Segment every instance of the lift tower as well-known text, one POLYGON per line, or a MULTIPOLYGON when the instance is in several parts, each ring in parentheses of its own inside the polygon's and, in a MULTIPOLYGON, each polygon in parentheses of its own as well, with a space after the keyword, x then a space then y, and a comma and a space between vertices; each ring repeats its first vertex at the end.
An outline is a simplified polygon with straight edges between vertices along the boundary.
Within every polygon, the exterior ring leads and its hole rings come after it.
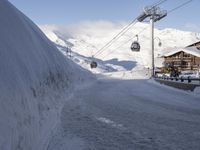
POLYGON ((137 19, 139 22, 148 21, 150 22, 151 30, 151 42, 152 58, 152 64, 151 68, 152 70, 151 75, 153 78, 155 74, 155 70, 154 55, 154 23, 162 19, 167 16, 167 11, 165 10, 161 10, 161 8, 157 6, 148 6, 144 8, 143 12, 137 19))

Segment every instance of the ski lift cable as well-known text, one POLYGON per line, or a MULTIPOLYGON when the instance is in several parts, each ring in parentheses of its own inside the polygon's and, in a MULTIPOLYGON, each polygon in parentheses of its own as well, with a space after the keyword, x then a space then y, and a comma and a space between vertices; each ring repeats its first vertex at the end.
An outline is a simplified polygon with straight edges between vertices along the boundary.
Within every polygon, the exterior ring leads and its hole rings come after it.
MULTIPOLYGON (((123 36, 133 25, 137 23, 137 20, 136 19, 122 29, 115 37, 104 46, 92 56, 95 56, 100 55, 104 50, 106 48, 110 47, 115 41, 116 40, 123 36)), ((170 13, 176 10, 177 9, 178 9, 189 3, 193 1, 194 0, 190 0, 173 9, 168 12, 170 13)), ((152 6, 154 7, 158 6, 167 1, 168 0, 161 0, 159 1, 152 6)))
POLYGON ((129 24, 122 29, 116 36, 105 45, 98 51, 95 53, 95 56, 99 54, 100 52, 101 54, 101 50, 102 51, 106 48, 112 45, 113 42, 119 38, 124 34, 125 34, 125 31, 126 33, 131 26, 132 28, 133 23, 134 25, 136 20, 135 20, 129 24))
MULTIPOLYGON (((94 56, 99 55, 97 54, 102 53, 100 52, 104 50, 103 49, 107 48, 113 44, 111 43, 115 42, 113 41, 118 39, 123 35, 128 31, 130 26, 132 26, 133 23, 136 23, 136 18, 135 20, 131 22, 131 23, 124 27, 125 28, 121 30, 123 31, 121 31, 110 41, 98 51, 94 54, 94 56), (121 33, 122 35, 120 35, 121 33)), ((163 3, 167 1, 168 0, 159 0, 159 1, 153 4, 152 6, 155 7, 162 4, 163 3)))
POLYGON ((133 21, 126 26, 115 36, 113 37, 115 38, 113 38, 105 45, 98 51, 93 55, 96 56, 103 52, 105 48, 107 48, 111 46, 114 42, 114 41, 118 39, 126 33, 131 27, 137 23, 137 19, 134 19, 133 21))
MULTIPOLYGON (((178 9, 179 9, 187 5, 193 1, 194 0, 189 0, 187 1, 186 1, 183 3, 172 9, 168 11, 168 14, 170 14, 177 10, 178 9)), ((166 31, 163 31, 158 34, 159 35, 160 35, 166 31)))
MULTIPOLYGON (((110 47, 113 43, 114 41, 118 39, 126 33, 133 25, 137 23, 136 21, 138 20, 136 19, 122 29, 115 37, 104 46, 98 51, 93 55, 96 56, 100 54, 98 53, 102 53, 104 49, 110 47)), ((167 1, 168 0, 159 0, 159 1, 153 4, 152 6, 154 7, 158 6, 167 1)))
MULTIPOLYGON (((185 2, 178 6, 174 8, 169 11, 168 10, 168 14, 169 14, 177 10, 178 9, 179 9, 192 2, 194 0, 189 0, 185 2)), ((103 59, 114 52, 117 48, 118 49, 132 40, 132 38, 130 39, 118 47, 114 50, 109 53, 110 54, 105 55, 102 59, 103 59)), ((153 6, 157 6, 167 1, 168 0, 160 0, 160 1, 153 5, 153 6)), ((143 31, 147 29, 148 28, 144 28, 140 33, 137 34, 140 34, 143 32, 145 32, 143 31)), ((158 35, 162 34, 164 31, 158 34, 158 35)), ((134 37, 137 35, 136 33, 136 35, 134 37)))
MULTIPOLYGON (((168 14, 169 14, 177 10, 178 9, 179 9, 192 2, 194 0, 189 0, 185 2, 178 6, 174 8, 169 11, 168 10, 168 14)), ((115 49, 118 49, 132 40, 132 38, 130 39, 115 49)), ((156 6, 154 5, 159 5, 160 2, 160 5, 162 1, 162 3, 168 0, 163 0, 158 3, 153 5, 156 6)), ((103 57, 103 59, 114 52, 116 50, 110 52, 110 53, 103 57)), ((146 27, 145 29, 141 31, 142 32, 137 34, 141 34, 144 30, 148 29, 146 27)), ((164 33, 164 31, 158 34, 159 35, 161 34, 164 33)))
POLYGON ((150 6, 155 7, 156 7, 169 0, 161 0, 157 2, 156 2, 150 6))
MULTIPOLYGON (((116 36, 112 39, 104 46, 98 51, 93 55, 96 56, 100 53, 103 53, 101 52, 105 50, 103 49, 110 47, 113 43, 114 41, 118 39, 126 33, 133 25, 137 23, 137 19, 134 20, 129 24, 122 29, 116 36)), ((168 0, 159 0, 159 1, 153 4, 152 6, 154 7, 160 5, 168 0)))
POLYGON ((110 44, 115 40, 117 40, 120 36, 126 32, 127 32, 127 29, 128 31, 130 27, 131 28, 135 23, 136 25, 136 21, 138 20, 134 19, 132 22, 127 25, 115 36, 114 37, 113 39, 109 41, 106 45, 102 47, 99 51, 102 50, 110 44))
POLYGON ((174 8, 169 11, 168 10, 168 14, 169 14, 175 11, 176 10, 181 8, 185 6, 186 5, 187 5, 193 1, 194 0, 189 0, 185 2, 178 6, 174 8))
MULTIPOLYGON (((178 6, 174 8, 169 11, 168 10, 168 14, 172 13, 176 10, 179 9, 192 2, 194 0, 189 0, 185 2, 178 6)), ((156 36, 160 35, 166 31, 161 31, 163 32, 161 32, 156 36)))
MULTIPOLYGON (((179 9, 187 5, 193 1, 194 0, 189 0, 187 1, 172 9, 168 11, 168 14, 170 14, 177 10, 178 9, 179 9)), ((163 31, 158 34, 159 35, 160 35, 166 31, 163 31)))
POLYGON ((96 56, 100 56, 103 52, 113 45, 114 42, 115 42, 123 36, 130 28, 127 30, 121 35, 117 38, 116 39, 115 41, 112 42, 104 48, 104 50, 103 50, 96 55, 96 56), (105 48, 106 48, 107 49, 105 49, 105 48))
POLYGON ((109 53, 103 56, 102 59, 103 59, 111 54, 115 51, 120 48, 124 45, 128 43, 133 40, 133 38, 137 36, 138 35, 139 35, 145 31, 145 29, 146 31, 148 27, 146 27, 141 30, 141 31, 134 35, 135 36, 131 38, 122 44, 120 45, 112 51, 109 53))

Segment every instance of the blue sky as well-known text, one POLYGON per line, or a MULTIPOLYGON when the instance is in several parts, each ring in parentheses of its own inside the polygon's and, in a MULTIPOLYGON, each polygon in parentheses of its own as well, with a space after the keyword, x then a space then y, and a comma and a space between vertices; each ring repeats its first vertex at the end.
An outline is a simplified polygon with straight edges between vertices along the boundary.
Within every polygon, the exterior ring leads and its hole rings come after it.
MULTIPOLYGON (((36 23, 41 25, 42 24, 72 24, 79 23, 85 21, 96 21, 101 20, 118 22, 116 21, 131 21, 141 13, 144 6, 152 4, 159 0, 8 0, 12 3, 29 17, 36 23)), ((200 32, 200 21, 199 16, 200 10, 199 8, 200 4, 200 0, 193 0, 193 2, 176 11, 172 13, 166 18, 155 25, 160 28, 171 27, 186 30, 196 31, 200 32)), ((169 10, 188 0, 169 0, 160 6, 161 8, 169 10)))

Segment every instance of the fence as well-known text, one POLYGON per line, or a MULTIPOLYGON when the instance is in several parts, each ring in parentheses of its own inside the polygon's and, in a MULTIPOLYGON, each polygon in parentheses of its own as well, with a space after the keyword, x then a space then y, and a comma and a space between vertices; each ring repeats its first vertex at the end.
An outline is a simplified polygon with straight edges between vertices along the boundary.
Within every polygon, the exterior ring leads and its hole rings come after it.
POLYGON ((195 81, 196 84, 200 84, 200 78, 185 77, 184 77, 156 77, 154 78, 166 80, 176 81, 179 82, 177 81, 184 82, 186 81, 188 83, 194 83, 195 81))
POLYGON ((181 77, 155 77, 155 81, 159 82, 159 83, 174 87, 175 88, 181 89, 184 90, 194 91, 195 88, 199 86, 200 86, 200 78, 183 77, 179 78, 181 77))

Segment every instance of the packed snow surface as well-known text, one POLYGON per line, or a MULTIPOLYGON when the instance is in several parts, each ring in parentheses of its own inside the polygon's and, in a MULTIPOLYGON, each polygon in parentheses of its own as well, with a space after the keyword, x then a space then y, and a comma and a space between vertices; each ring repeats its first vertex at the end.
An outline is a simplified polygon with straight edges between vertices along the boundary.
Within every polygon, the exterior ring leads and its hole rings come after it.
POLYGON ((196 150, 200 149, 200 103, 199 95, 194 95, 194 93, 185 92, 171 88, 163 86, 151 80, 145 80, 141 79, 137 80, 125 80, 107 79, 100 79, 85 89, 79 90, 72 96, 70 100, 66 102, 61 114, 60 125, 57 132, 52 139, 48 147, 48 150, 71 150, 74 146, 78 150, 89 150, 87 149, 100 150, 104 149, 107 150, 159 150, 181 150, 185 149, 196 150))

